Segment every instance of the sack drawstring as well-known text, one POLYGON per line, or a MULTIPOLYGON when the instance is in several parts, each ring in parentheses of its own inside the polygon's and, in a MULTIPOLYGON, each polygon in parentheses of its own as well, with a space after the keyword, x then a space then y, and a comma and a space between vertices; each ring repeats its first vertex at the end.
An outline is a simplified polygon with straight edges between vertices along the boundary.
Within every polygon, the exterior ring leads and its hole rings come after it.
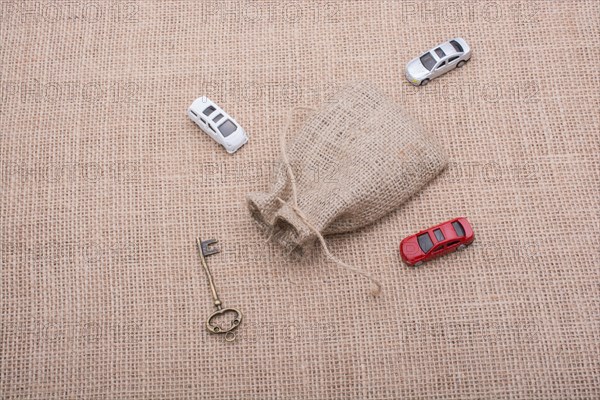
MULTIPOLYGON (((290 179, 291 185, 291 204, 288 204, 292 210, 296 213, 298 217, 317 237, 328 259, 340 266, 365 277, 371 281, 372 285, 371 295, 376 296, 380 296, 382 286, 380 282, 371 275, 357 268, 345 263, 334 256, 330 251, 323 236, 315 226, 310 222, 305 214, 298 206, 296 181, 287 153, 286 148, 285 137, 288 132, 294 112, 298 110, 303 110, 316 111, 316 109, 309 107, 298 106, 291 109, 287 118, 284 130, 279 139, 281 151, 282 160, 285 166, 287 175, 290 179)), ((287 202, 277 196, 277 200, 284 204, 287 202)))

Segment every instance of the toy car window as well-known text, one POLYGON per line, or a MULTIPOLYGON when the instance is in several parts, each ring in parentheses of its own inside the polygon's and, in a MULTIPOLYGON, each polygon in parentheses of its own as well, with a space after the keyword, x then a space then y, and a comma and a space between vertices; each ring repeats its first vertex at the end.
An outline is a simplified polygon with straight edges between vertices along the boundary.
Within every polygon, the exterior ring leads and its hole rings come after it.
POLYGON ((445 61, 441 63, 436 69, 438 69, 446 65, 446 61, 445 61))
POLYGON ((217 116, 213 118, 213 120, 216 124, 221 118, 222 120, 223 116, 222 114, 218 114, 217 116))
POLYGON ((445 238, 443 234, 440 229, 435 229, 434 232, 434 234, 438 242, 441 241, 443 241, 445 238))
POLYGON ((436 252, 442 250, 445 246, 442 244, 441 244, 437 246, 436 247, 433 251, 436 252))
POLYGON ((458 236, 463 237, 465 236, 465 233, 463 228, 461 224, 457 221, 456 221, 452 223, 452 225, 454 228, 454 229, 458 236))
POLYGON ((209 127, 214 133, 215 131, 210 124, 207 124, 208 128, 209 127))
POLYGON ((451 57, 448 61, 448 63, 450 63, 454 61, 460 57, 458 56, 453 56, 455 57, 451 57))
POLYGON ((462 47, 457 41, 453 40, 450 41, 451 44, 457 52, 461 52, 462 53, 464 51, 462 47))
POLYGON ((196 117, 198 117, 198 114, 192 110, 190 108, 190 112, 196 117))
POLYGON ((439 58, 442 58, 446 56, 446 55, 443 50, 439 47, 435 49, 435 51, 439 58))
POLYGON ((420 58, 420 60, 422 64, 427 70, 431 71, 433 67, 434 67, 436 62, 434 58, 431 53, 428 52, 420 58))
POLYGON ((426 253, 430 251, 433 246, 433 243, 428 233, 420 234, 417 238, 419 245, 423 252, 426 253))
POLYGON ((237 127, 231 120, 227 119, 226 121, 219 126, 219 130, 224 137, 226 137, 230 135, 237 130, 237 127))
POLYGON ((215 107, 211 106, 210 106, 206 108, 203 112, 204 115, 208 116, 213 112, 215 111, 215 107))
POLYGON ((458 241, 454 241, 449 243, 445 246, 447 247, 451 247, 454 246, 459 243, 458 241))

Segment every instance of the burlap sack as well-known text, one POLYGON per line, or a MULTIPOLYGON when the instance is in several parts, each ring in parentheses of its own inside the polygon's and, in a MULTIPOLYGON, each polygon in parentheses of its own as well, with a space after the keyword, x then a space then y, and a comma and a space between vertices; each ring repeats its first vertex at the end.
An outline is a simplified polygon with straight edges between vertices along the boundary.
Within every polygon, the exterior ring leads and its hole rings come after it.
POLYGON ((247 198, 252 217, 268 230, 272 238, 290 250, 303 254, 320 236, 353 231, 375 221, 398 207, 439 173, 447 165, 447 159, 439 144, 399 107, 368 83, 349 84, 309 117, 297 132, 293 133, 291 143, 282 146, 281 167, 277 169, 270 191, 250 193, 247 198))

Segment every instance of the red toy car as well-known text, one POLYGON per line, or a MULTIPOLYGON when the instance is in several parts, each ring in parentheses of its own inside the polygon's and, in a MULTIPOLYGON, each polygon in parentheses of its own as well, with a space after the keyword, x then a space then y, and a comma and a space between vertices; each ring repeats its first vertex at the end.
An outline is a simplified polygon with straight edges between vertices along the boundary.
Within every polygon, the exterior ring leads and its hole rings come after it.
POLYGON ((464 217, 459 217, 419 232, 403 239, 400 244, 400 253, 403 260, 408 266, 417 266, 426 261, 451 252, 462 249, 473 242, 474 238, 474 232, 468 220, 464 217))

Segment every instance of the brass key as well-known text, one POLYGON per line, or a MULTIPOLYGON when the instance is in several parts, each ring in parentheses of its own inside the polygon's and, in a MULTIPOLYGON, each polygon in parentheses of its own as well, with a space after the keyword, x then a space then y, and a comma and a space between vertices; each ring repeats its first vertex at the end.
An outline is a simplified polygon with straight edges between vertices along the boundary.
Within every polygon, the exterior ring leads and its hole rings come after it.
POLYGON ((239 310, 231 308, 223 308, 215 287, 212 276, 206 262, 205 257, 218 253, 220 249, 209 246, 218 242, 217 240, 213 239, 202 241, 199 236, 196 240, 202 264, 207 276, 213 298, 213 302, 217 310, 209 316, 206 322, 206 327, 209 332, 215 334, 225 334, 225 340, 229 342, 234 341, 236 336, 233 331, 239 326, 242 320, 242 314, 239 310), (235 314, 230 327, 226 329, 218 325, 212 323, 212 319, 220 315, 229 314, 231 313, 235 314))

